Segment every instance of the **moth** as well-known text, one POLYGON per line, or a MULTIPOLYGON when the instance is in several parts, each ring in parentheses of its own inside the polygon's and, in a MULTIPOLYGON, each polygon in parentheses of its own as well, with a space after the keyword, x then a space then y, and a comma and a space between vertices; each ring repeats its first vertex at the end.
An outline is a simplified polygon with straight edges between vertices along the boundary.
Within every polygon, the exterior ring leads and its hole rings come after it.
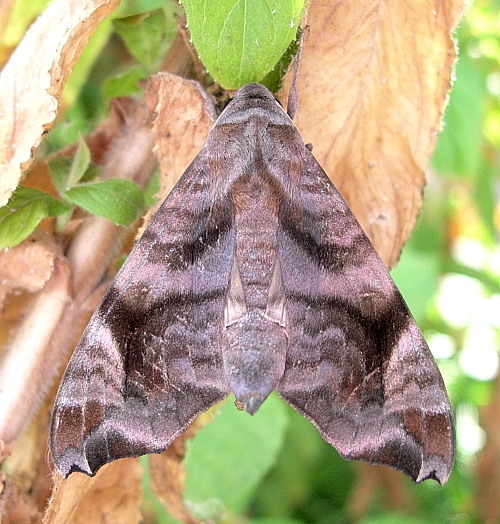
POLYGON ((101 466, 115 459, 162 452, 200 414, 232 392, 245 411, 253 415, 273 390, 316 426, 322 437, 346 457, 394 467, 418 482, 431 478, 443 483, 448 479, 454 459, 454 421, 443 380, 424 339, 397 288, 355 217, 301 138, 289 116, 265 87, 250 83, 239 90, 217 120, 205 144, 149 224, 94 313, 70 361, 57 394, 52 417, 50 444, 56 467, 64 478, 76 470, 93 476, 101 466))

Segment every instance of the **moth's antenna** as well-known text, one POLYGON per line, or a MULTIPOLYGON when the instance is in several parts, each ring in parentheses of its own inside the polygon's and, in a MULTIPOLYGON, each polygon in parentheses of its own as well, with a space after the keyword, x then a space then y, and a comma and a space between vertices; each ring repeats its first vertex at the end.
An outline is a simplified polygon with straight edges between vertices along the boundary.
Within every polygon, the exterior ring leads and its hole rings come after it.
POLYGON ((287 109, 287 114, 293 119, 298 110, 299 102, 298 91, 297 86, 298 74, 300 67, 306 32, 309 36, 310 26, 305 26, 301 32, 298 44, 298 50, 297 54, 295 58, 294 69, 292 79, 288 96, 287 109))

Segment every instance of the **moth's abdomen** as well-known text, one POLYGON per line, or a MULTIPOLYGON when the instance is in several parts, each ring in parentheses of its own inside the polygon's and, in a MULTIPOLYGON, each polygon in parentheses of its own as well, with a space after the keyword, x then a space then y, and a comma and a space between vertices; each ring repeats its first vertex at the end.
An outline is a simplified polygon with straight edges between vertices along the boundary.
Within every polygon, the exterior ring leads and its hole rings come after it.
POLYGON ((254 414, 263 402, 277 385, 281 379, 284 372, 288 340, 284 328, 276 323, 265 318, 260 311, 255 310, 240 321, 226 328, 222 335, 222 349, 224 370, 232 391, 248 413, 254 414))

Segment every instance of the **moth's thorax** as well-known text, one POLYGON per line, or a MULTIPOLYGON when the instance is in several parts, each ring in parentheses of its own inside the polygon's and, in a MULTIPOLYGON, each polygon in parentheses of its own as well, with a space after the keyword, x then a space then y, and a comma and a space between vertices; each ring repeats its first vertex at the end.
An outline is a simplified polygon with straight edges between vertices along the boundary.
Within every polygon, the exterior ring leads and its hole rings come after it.
MULTIPOLYGON (((269 308, 268 302, 270 285, 276 272, 276 236, 279 207, 286 193, 294 193, 292 186, 298 188, 302 166, 302 156, 296 152, 302 141, 291 120, 272 96, 261 92, 261 86, 249 86, 249 93, 240 93, 226 109, 213 129, 207 142, 207 157, 213 181, 214 201, 223 195, 233 203, 236 238, 235 275, 239 278, 238 285, 242 285, 246 308, 250 310, 257 308, 263 316, 269 308), (254 91, 260 96, 252 97, 254 91), (282 138, 276 141, 275 136, 282 138)), ((237 317, 229 314, 230 321, 237 317)))
POLYGON ((211 200, 217 201, 229 195, 235 205, 240 210, 256 205, 261 209, 265 206, 277 211, 278 205, 284 194, 297 195, 300 187, 300 176, 304 166, 304 147, 298 131, 292 126, 288 124, 281 126, 256 117, 237 125, 229 124, 214 128, 209 138, 207 149, 207 159, 212 180, 211 191, 211 200))

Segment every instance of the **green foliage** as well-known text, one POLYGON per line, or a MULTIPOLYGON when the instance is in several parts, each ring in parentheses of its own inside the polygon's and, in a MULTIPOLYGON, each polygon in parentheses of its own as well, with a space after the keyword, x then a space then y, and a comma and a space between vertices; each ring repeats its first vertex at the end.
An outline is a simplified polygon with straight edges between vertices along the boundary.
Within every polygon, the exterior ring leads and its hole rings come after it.
POLYGON ((68 218, 72 207, 77 205, 91 213, 107 218, 118 224, 128 226, 140 217, 144 209, 144 197, 141 189, 130 181, 118 179, 110 179, 98 182, 82 182, 89 174, 94 172, 90 163, 90 153, 84 140, 80 139, 79 146, 72 163, 64 158, 55 158, 49 164, 54 184, 60 195, 62 201, 50 195, 31 188, 19 187, 13 195, 7 206, 0 208, 0 248, 13 247, 29 236, 44 218, 64 215, 68 218))
POLYGON ((108 179, 103 181, 93 182, 82 181, 89 174, 90 162, 90 152, 85 142, 81 139, 73 161, 69 169, 65 165, 65 159, 56 158, 50 163, 51 171, 55 186, 66 201, 78 206, 93 214, 107 218, 118 224, 126 226, 130 225, 139 218, 143 211, 145 203, 143 194, 140 188, 130 181, 119 179, 108 179))
POLYGON ((127 50, 137 63, 130 65, 125 69, 107 77, 103 83, 102 92, 103 106, 107 107, 110 99, 122 96, 131 96, 140 94, 147 77, 158 70, 175 34, 176 24, 173 14, 179 11, 173 3, 162 4, 161 8, 149 11, 153 4, 149 4, 146 9, 127 16, 113 19, 113 28, 120 37, 127 50))
POLYGON ((63 97, 70 109, 51 131, 48 143, 55 152, 77 141, 79 134, 85 134, 95 128, 98 123, 108 115, 109 99, 122 96, 136 96, 142 93, 147 77, 158 70, 177 30, 174 14, 181 14, 182 10, 176 2, 161 0, 123 0, 118 10, 98 27, 85 49, 65 87, 63 97))
POLYGON ((52 196, 32 188, 23 187, 19 187, 14 193, 8 204, 0 209, 0 249, 12 247, 19 243, 31 234, 43 218, 48 217, 54 217, 62 214, 68 211, 69 207, 52 196))
POLYGON ((102 87, 102 95, 104 104, 108 105, 110 100, 114 98, 138 95, 141 93, 142 89, 140 86, 140 82, 146 80, 147 76, 145 69, 139 65, 134 65, 126 71, 107 78, 102 87))
POLYGON ((72 163, 70 163, 66 158, 55 158, 50 164, 52 177, 54 184, 60 193, 64 193, 69 189, 77 184, 82 179, 90 165, 91 158, 90 156, 90 152, 84 140, 80 138, 78 148, 72 163))
POLYGON ((127 48, 135 59, 144 66, 147 71, 155 72, 168 48, 169 42, 165 39, 166 21, 165 12, 161 9, 152 12, 148 12, 120 19, 113 20, 113 26, 118 35, 122 38, 127 48))
POLYGON ((210 74, 226 89, 236 89, 249 82, 261 81, 273 68, 280 59, 296 36, 299 22, 305 4, 304 0, 220 0, 216 2, 209 0, 183 0, 192 40, 200 57, 210 74))
POLYGON ((67 191, 65 195, 70 201, 89 212, 106 218, 118 224, 127 226, 131 224, 140 217, 144 208, 144 203, 143 194, 140 188, 130 181, 119 179, 108 179, 101 182, 82 184, 77 185, 67 191))
POLYGON ((228 510, 235 514, 239 514, 249 506, 256 487, 275 462, 282 445, 287 424, 287 415, 284 405, 275 395, 271 395, 253 417, 236 409, 233 403, 229 402, 223 404, 215 421, 209 424, 189 443, 186 461, 187 476, 185 497, 190 507, 196 509, 195 513, 202 519, 212 518, 211 512, 221 513, 228 510))

